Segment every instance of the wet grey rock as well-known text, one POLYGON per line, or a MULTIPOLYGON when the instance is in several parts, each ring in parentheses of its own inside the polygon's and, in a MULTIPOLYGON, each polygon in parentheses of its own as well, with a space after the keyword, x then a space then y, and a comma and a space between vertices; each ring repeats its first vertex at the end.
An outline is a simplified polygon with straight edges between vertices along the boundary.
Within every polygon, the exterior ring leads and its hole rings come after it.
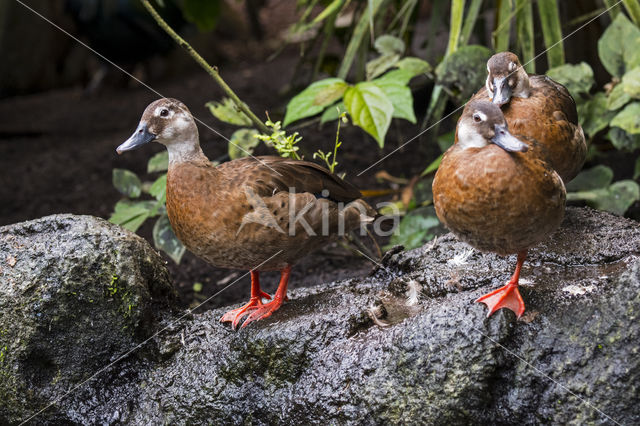
POLYGON ((473 303, 478 296, 505 283, 515 265, 515 255, 507 258, 472 251, 449 234, 416 250, 391 254, 367 276, 291 292, 291 300, 272 317, 235 332, 217 321, 226 309, 199 312, 177 322, 166 319, 160 326, 171 325, 153 341, 159 355, 130 366, 131 375, 121 377, 114 368, 82 388, 86 398, 69 396, 71 403, 56 406, 59 417, 80 423, 173 424, 578 424, 640 424, 639 388, 640 380, 640 226, 635 222, 588 209, 569 208, 562 228, 545 243, 532 250, 523 271, 521 292, 528 308, 523 318, 517 321, 512 312, 503 310, 487 319, 484 305, 473 303), (95 397, 106 389, 119 398, 113 399, 95 397))
MULTIPOLYGON (((162 312, 168 314, 170 305, 175 296, 163 261, 142 238, 100 219, 88 216, 54 215, 37 220, 1 227, 0 234, 0 425, 25 419, 49 403, 62 397, 66 391, 88 379, 112 360, 144 340, 150 333, 162 312)), ((84 387, 47 410, 36 422, 48 421, 54 423, 66 420, 82 422, 91 411, 90 405, 109 399, 114 406, 125 405, 138 392, 131 384, 156 356, 154 345, 145 345, 129 357, 88 384, 89 388, 98 386, 101 391, 88 395, 84 387)), ((106 411, 97 414, 108 415, 106 411)))

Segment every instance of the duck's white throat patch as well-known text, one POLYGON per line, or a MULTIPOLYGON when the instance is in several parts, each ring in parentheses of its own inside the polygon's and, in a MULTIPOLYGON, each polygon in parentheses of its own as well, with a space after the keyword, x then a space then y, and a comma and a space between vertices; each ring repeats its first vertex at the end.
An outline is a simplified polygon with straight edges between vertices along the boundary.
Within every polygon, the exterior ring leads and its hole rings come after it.
POLYGON ((487 140, 483 136, 478 133, 474 127, 464 122, 461 122, 458 128, 458 144, 462 149, 475 148, 481 148, 489 144, 487 140))

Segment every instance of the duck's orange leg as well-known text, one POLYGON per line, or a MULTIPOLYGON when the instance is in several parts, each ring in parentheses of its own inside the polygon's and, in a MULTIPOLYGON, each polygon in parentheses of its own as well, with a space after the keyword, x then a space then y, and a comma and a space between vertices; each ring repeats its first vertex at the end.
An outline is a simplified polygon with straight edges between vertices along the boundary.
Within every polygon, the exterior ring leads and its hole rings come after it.
POLYGON ((268 317, 280 307, 287 298, 286 294, 291 268, 290 264, 281 271, 281 279, 277 290, 271 302, 255 307, 251 308, 251 312, 242 325, 241 328, 245 327, 251 322, 266 318, 268 317))
POLYGON ((251 297, 249 302, 240 308, 229 311, 222 316, 219 322, 232 322, 232 328, 235 329, 241 318, 249 313, 249 310, 263 305, 262 300, 263 298, 267 299, 271 299, 271 296, 261 290, 259 282, 259 272, 251 270, 251 297))
POLYGON ((485 303, 489 309, 487 317, 491 316, 494 312, 501 308, 507 308, 513 311, 519 319, 525 311, 525 306, 518 289, 518 284, 520 272, 528 251, 525 250, 518 253, 517 263, 515 271, 510 281, 504 286, 477 299, 476 302, 485 303))

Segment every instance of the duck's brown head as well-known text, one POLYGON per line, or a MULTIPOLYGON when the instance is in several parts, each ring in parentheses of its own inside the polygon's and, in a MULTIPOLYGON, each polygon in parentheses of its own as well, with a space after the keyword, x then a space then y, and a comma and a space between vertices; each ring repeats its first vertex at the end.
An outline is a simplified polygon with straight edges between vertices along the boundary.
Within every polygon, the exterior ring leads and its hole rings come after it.
POLYGON ((509 152, 526 152, 529 146, 512 135, 508 130, 507 123, 501 110, 496 104, 486 101, 475 101, 468 104, 464 112, 457 125, 457 140, 456 144, 462 149, 473 148, 481 148, 493 143, 505 150, 509 152))
POLYGON ((198 130, 194 120, 188 108, 180 101, 170 98, 162 98, 151 103, 145 110, 134 134, 117 148, 118 154, 135 149, 154 140, 168 147, 170 158, 176 153, 199 150, 198 130))
POLYGON ((486 82, 486 88, 494 104, 501 105, 508 103, 512 96, 527 98, 530 93, 530 87, 528 75, 520 63, 518 57, 514 54, 510 52, 502 52, 494 55, 488 60, 487 65, 488 74, 486 82))

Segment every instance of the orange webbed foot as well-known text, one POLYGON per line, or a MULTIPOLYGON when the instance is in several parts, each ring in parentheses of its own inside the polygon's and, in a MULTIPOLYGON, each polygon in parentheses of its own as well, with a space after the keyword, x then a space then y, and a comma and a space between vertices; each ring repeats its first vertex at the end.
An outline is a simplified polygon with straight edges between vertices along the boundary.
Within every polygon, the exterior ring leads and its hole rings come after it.
POLYGON ((242 325, 241 328, 245 327, 252 322, 255 321, 267 318, 274 312, 281 307, 284 301, 283 298, 276 296, 272 301, 257 307, 252 308, 252 310, 242 325))
POLYGON ((261 291, 259 297, 252 297, 248 303, 239 308, 229 311, 224 314, 220 320, 220 322, 231 322, 232 328, 235 330, 237 326, 243 317, 251 313, 251 310, 257 309, 263 306, 262 299, 271 299, 270 295, 261 291))
POLYGON ((508 284, 477 299, 476 302, 484 303, 489 309, 487 317, 491 316, 496 311, 502 308, 506 308, 512 310, 519 319, 521 317, 525 310, 524 302, 519 292, 517 284, 510 282, 508 284))

